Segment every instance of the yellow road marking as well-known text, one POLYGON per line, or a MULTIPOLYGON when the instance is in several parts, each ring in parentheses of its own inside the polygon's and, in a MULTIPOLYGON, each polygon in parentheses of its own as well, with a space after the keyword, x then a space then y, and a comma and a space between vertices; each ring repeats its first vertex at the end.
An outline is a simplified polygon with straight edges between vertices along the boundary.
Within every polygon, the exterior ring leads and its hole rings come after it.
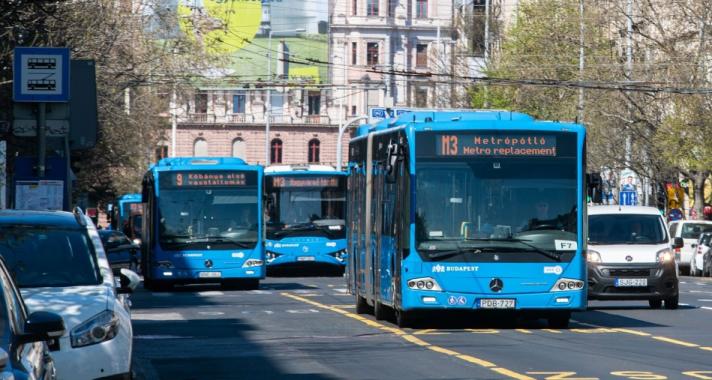
POLYGON ((445 335, 450 334, 450 332, 446 332, 440 331, 436 329, 423 329, 425 330, 420 330, 413 333, 413 335, 445 335))
POLYGON ((517 331, 521 333, 527 334, 531 334, 533 333, 529 330, 525 329, 518 329, 514 330, 517 331))
POLYGON ((641 336, 651 336, 651 334, 635 330, 626 329, 620 328, 614 328, 613 331, 624 333, 641 336))
POLYGON ((658 336, 654 336, 651 338, 658 340, 670 343, 687 347, 699 347, 699 345, 697 344, 687 342, 674 339, 665 337, 658 336))
POLYGON ((361 322, 365 324, 394 334, 413 344, 426 348, 432 351, 456 357, 466 362, 478 365, 489 369, 502 375, 519 380, 535 380, 535 379, 511 370, 496 366, 494 363, 468 355, 463 354, 449 349, 431 344, 417 337, 413 334, 409 334, 399 329, 387 326, 369 319, 334 306, 325 305, 315 301, 288 293, 281 293, 283 296, 327 310, 333 311, 361 322))
POLYGON ((492 329, 466 329, 466 331, 477 334, 498 334, 499 332, 498 330, 492 329))
POLYGON ((699 347, 700 349, 708 351, 712 351, 712 347, 699 347))
POLYGON ((350 309, 355 308, 355 305, 347 304, 343 305, 332 305, 332 307, 334 307, 342 309, 350 309))
POLYGON ((588 334, 605 333, 609 333, 616 332, 616 331, 612 329, 602 328, 593 328, 591 329, 571 329, 568 331, 579 333, 588 334))
POLYGON ((552 329, 542 329, 542 331, 546 331, 552 333, 561 334, 562 332, 558 330, 552 329))

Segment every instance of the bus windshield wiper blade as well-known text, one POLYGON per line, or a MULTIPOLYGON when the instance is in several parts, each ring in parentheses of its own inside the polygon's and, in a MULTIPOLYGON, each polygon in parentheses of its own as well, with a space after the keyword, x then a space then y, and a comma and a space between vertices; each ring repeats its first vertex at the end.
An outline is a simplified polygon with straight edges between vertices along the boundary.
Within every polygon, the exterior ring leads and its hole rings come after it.
POLYGON ((557 261, 561 261, 562 254, 546 250, 535 246, 535 245, 528 243, 530 240, 515 238, 468 238, 464 240, 471 241, 484 241, 507 242, 513 242, 522 244, 528 247, 533 251, 541 254, 557 261))
POLYGON ((457 250, 453 250, 433 252, 432 254, 428 254, 428 258, 433 259, 443 259, 463 254, 471 253, 475 254, 483 252, 478 249, 459 249, 457 250))

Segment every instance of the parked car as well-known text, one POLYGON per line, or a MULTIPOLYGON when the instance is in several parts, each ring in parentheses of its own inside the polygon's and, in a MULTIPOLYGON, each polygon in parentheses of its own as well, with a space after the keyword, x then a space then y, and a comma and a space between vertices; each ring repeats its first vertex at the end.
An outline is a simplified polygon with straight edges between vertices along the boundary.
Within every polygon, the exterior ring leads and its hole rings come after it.
POLYGON ((98 230, 99 234, 110 265, 114 270, 118 268, 126 268, 139 273, 140 253, 140 246, 128 238, 123 232, 114 230, 98 230))
POLYGON ((692 246, 703 232, 712 232, 712 221, 692 220, 681 220, 669 222, 669 234, 671 238, 671 245, 676 239, 684 244, 680 248, 674 249, 675 254, 675 258, 678 263, 681 273, 686 274, 690 273, 691 264, 694 250, 692 246))
POLYGON ((701 234, 697 242, 693 246, 695 253, 691 267, 691 273, 694 268, 694 275, 708 276, 712 275, 712 253, 712 232, 707 232, 701 234))
POLYGON ((596 206, 588 208, 589 228, 589 236, 587 256, 589 278, 588 299, 611 300, 648 300, 651 308, 660 308, 664 303, 666 309, 677 309, 679 304, 679 290, 678 269, 669 242, 664 220, 657 208, 637 206, 596 206))
POLYGON ((28 315, 27 308, 7 269, 4 260, 0 259, 0 314, 0 373, 0 379, 21 379, 54 380, 56 376, 54 363, 50 355, 47 343, 63 335, 65 331, 64 323, 61 316, 50 312, 38 311, 28 315))
POLYGON ((129 308, 120 295, 132 291, 139 283, 138 275, 125 269, 121 270, 121 285, 117 286, 97 231, 90 219, 79 210, 74 212, 5 210, 0 212, 0 256, 4 257, 30 311, 47 311, 59 313, 65 319, 66 331, 51 348, 51 355, 54 360, 58 378, 62 379, 131 378, 132 331, 129 308))

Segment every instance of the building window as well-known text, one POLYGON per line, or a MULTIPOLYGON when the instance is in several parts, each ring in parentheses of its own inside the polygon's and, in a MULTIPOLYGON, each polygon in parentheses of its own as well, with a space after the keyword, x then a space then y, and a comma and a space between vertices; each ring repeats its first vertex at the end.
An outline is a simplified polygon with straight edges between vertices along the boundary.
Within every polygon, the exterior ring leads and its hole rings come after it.
POLYGON ((427 67, 428 61, 427 55, 427 51, 428 45, 426 44, 417 44, 416 47, 416 67, 423 68, 427 67))
POLYGON ((428 92, 427 88, 423 87, 416 87, 415 92, 415 106, 418 108, 423 108, 427 107, 427 100, 428 92))
POLYGON ((358 14, 358 0, 352 0, 352 14, 353 16, 357 16, 358 14))
POLYGON ((199 93, 201 94, 195 94, 195 113, 207 114, 208 102, 208 94, 204 93, 199 93))
POLYGON ((395 11, 398 1, 399 0, 388 0, 388 16, 390 17, 394 17, 395 15, 395 11))
POLYGON ((246 145, 244 140, 240 138, 237 138, 233 140, 232 145, 232 157, 234 157, 244 159, 246 158, 246 145))
POLYGON ((357 112, 357 106, 353 105, 351 107, 351 114, 352 116, 356 116, 357 112))
POLYGON ((275 163, 282 163, 283 151, 283 144, 281 140, 279 139, 274 139, 271 143, 270 162, 274 164, 275 163))
POLYGON ((358 47, 357 42, 352 42, 351 49, 351 61, 352 65, 356 65, 357 63, 357 56, 358 47))
POLYGON ((164 158, 168 157, 168 146, 162 145, 163 146, 158 146, 155 150, 155 161, 157 162, 164 158))
POLYGON ((484 57, 485 49, 485 29, 486 7, 485 0, 473 0, 472 27, 469 29, 468 36, 470 52, 473 56, 484 57))
POLYGON ((416 18, 427 18, 428 16, 428 1, 426 0, 416 0, 416 18))
POLYGON ((320 113, 321 97, 319 92, 309 92, 308 97, 308 115, 319 115, 320 113))
POLYGON ((236 114, 243 114, 245 113, 246 105, 246 95, 244 94, 235 94, 237 95, 233 95, 233 113, 236 114))
POLYGON ((381 0, 367 0, 367 16, 378 16, 379 14, 379 1, 381 0))
POLYGON ((309 141, 308 148, 308 163, 318 163, 320 160, 320 141, 317 139, 313 139, 309 141))
POLYGON ((207 157, 208 155, 208 144, 206 140, 201 138, 199 138, 194 141, 193 157, 207 157))
POLYGON ((369 42, 368 44, 367 42, 367 65, 372 66, 372 65, 376 65, 378 64, 379 52, 378 43, 373 42, 369 42))

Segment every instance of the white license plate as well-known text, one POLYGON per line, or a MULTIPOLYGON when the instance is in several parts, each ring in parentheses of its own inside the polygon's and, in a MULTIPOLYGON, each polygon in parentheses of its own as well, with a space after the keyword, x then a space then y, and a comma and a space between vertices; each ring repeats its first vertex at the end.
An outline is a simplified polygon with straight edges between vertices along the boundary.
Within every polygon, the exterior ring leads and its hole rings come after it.
POLYGON ((479 299, 479 307, 485 309, 514 309, 516 304, 515 299, 479 299))
POLYGON ((315 257, 313 256, 299 256, 297 259, 297 261, 315 261, 315 257))
POLYGON ((220 278, 221 276, 221 272, 200 272, 199 275, 200 278, 220 278))
POLYGON ((616 287, 644 287, 648 285, 647 278, 617 278, 614 283, 616 287))

